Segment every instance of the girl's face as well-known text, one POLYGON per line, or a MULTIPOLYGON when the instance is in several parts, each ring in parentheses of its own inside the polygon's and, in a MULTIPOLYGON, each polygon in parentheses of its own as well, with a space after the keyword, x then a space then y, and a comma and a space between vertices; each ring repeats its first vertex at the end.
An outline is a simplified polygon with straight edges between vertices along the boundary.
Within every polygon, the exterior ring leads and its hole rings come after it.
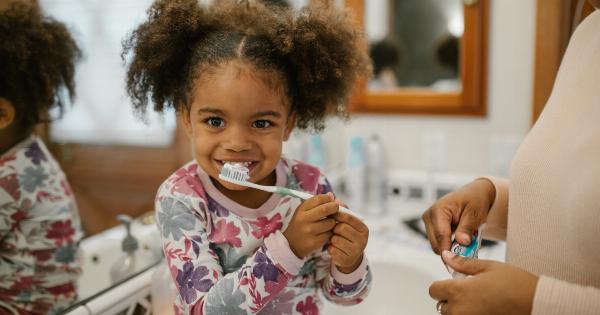
POLYGON ((248 168, 251 182, 269 185, 275 184, 275 168, 281 156, 282 143, 287 140, 294 126, 295 121, 288 105, 282 88, 277 88, 282 83, 266 85, 264 78, 268 78, 269 73, 257 71, 254 67, 240 62, 229 62, 213 73, 199 79, 195 84, 189 113, 185 113, 184 125, 188 134, 192 140, 194 157, 202 168, 216 183, 218 188, 225 188, 231 190, 243 190, 247 188, 218 179, 218 175, 225 162, 242 162, 249 163, 248 168))

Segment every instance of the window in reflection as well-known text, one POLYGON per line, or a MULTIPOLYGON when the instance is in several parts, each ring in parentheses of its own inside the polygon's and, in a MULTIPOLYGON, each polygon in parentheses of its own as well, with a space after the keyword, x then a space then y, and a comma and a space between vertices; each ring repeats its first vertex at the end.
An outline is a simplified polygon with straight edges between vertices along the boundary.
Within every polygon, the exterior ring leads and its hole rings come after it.
POLYGON ((144 20, 147 10, 152 2, 151 0, 39 0, 45 12, 69 26, 84 54, 84 60, 78 65, 76 78, 77 94, 73 108, 68 111, 62 119, 51 125, 51 138, 58 142, 103 143, 152 146, 167 146, 173 141, 175 128, 174 115, 166 115, 164 119, 150 112, 147 126, 134 116, 124 88, 125 82, 125 68, 121 58, 121 41, 137 25, 144 20))
POLYGON ((462 0, 373 0, 365 2, 365 27, 370 46, 369 50, 374 66, 374 76, 367 87, 372 90, 389 90, 404 87, 433 89, 437 91, 461 91, 460 70, 460 38, 463 34, 464 24, 462 0))

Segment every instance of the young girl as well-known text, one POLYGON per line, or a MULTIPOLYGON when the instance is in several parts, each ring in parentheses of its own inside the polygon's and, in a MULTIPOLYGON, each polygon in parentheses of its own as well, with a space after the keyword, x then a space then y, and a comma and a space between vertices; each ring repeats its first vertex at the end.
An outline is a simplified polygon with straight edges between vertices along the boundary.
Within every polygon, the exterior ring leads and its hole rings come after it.
POLYGON ((32 133, 37 123, 47 120, 48 109, 57 107, 62 110, 64 106, 63 91, 72 96, 74 91, 74 66, 81 53, 64 25, 43 16, 36 5, 18 1, 8 1, 15 2, 0 10, 0 92, 0 314, 52 314, 69 306, 76 297, 75 284, 80 270, 76 255, 79 241, 82 235, 76 204, 64 174, 40 138, 32 133))
POLYGON ((333 8, 310 7, 298 12, 275 6, 267 7, 253 1, 215 1, 211 7, 202 7, 197 0, 157 1, 149 11, 149 20, 136 29, 125 45, 125 52, 134 54, 128 72, 128 90, 138 111, 144 114, 150 98, 158 112, 173 107, 180 115, 191 139, 195 159, 171 175, 160 187, 156 200, 157 221, 164 240, 164 253, 178 292, 176 311, 188 314, 318 314, 322 304, 317 293, 320 289, 327 299, 340 304, 357 304, 367 295, 371 278, 364 251, 369 231, 361 221, 350 215, 339 212, 328 182, 316 167, 281 157, 282 142, 287 140, 293 127, 322 129, 325 112, 345 104, 353 83, 359 75, 369 74, 369 59, 360 47, 360 37, 351 19, 333 8), (220 169, 228 162, 243 163, 250 171, 250 181, 260 184, 284 186, 317 195, 306 202, 235 185, 219 179, 220 169))

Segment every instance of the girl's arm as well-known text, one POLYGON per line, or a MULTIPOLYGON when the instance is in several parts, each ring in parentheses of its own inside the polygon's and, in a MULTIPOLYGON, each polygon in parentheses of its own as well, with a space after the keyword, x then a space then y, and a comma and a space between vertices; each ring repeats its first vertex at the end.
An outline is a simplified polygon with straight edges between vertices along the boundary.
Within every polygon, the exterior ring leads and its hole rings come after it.
POLYGON ((364 256, 360 266, 353 272, 349 274, 344 274, 337 269, 331 262, 328 252, 324 251, 317 261, 316 271, 318 280, 325 298, 334 303, 344 305, 352 305, 360 303, 365 299, 369 292, 372 280, 372 276, 366 256, 364 256))
MULTIPOLYGON (((282 243, 287 242, 280 232, 269 235, 262 246, 251 256, 235 257, 234 262, 228 266, 240 266, 225 275, 219 257, 219 249, 210 245, 208 238, 211 233, 216 233, 231 243, 233 249, 241 240, 229 233, 239 228, 232 223, 226 223, 222 226, 212 226, 205 211, 206 205, 200 199, 194 198, 194 202, 184 202, 172 196, 163 196, 159 194, 156 204, 157 223, 164 241, 164 251, 171 274, 178 290, 178 298, 185 314, 238 314, 257 313, 284 289, 289 279, 299 272, 302 261, 289 260, 290 255, 285 250, 292 251, 282 243), (197 205, 193 208, 187 204, 197 205)), ((233 254, 229 253, 226 258, 231 259, 233 254)))
MULTIPOLYGON (((352 305, 360 303, 369 293, 372 277, 367 258, 364 254, 360 266, 354 271, 348 274, 341 273, 332 262, 330 254, 324 249, 316 261, 316 278, 319 282, 325 298, 337 304, 346 305, 352 305)), ((330 183, 322 173, 319 179, 316 193, 321 194, 333 191, 330 183)))

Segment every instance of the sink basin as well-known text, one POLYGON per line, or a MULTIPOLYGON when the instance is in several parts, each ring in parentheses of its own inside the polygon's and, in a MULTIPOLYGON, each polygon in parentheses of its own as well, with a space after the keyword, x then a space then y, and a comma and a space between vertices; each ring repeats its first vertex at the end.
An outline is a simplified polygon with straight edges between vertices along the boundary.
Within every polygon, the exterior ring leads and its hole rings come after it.
MULTIPOLYGON (((80 246, 82 254, 82 273, 78 281, 78 299, 81 300, 91 296, 111 286, 110 275, 109 269, 112 265, 124 253, 121 249, 121 243, 125 235, 125 228, 122 226, 117 226, 101 233, 92 236, 83 240, 80 246)), ((137 267, 141 270, 160 259, 162 250, 160 236, 155 225, 143 225, 136 222, 132 226, 132 233, 139 243, 138 251, 143 252, 145 257, 154 257, 149 261, 137 267)))
POLYGON ((429 297, 428 289, 433 281, 448 279, 449 275, 438 256, 430 252, 388 243, 382 240, 371 240, 367 249, 367 255, 373 275, 373 280, 370 294, 361 304, 353 306, 339 306, 325 300, 323 314, 328 315, 345 315, 364 314, 375 315, 400 314, 419 315, 438 314, 435 308, 436 302, 429 297))

